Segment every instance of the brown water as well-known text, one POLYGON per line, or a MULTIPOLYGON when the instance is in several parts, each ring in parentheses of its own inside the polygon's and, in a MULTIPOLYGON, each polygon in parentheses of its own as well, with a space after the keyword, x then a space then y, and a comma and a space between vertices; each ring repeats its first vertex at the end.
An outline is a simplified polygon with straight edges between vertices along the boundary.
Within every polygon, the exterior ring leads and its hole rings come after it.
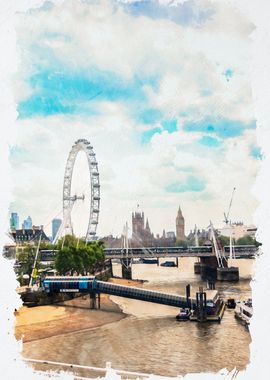
MULTIPOLYGON (((105 367, 106 362, 111 361, 114 368, 157 374, 167 376, 175 376, 193 372, 216 372, 223 368, 231 370, 235 367, 239 370, 244 369, 249 361, 249 345, 251 341, 249 333, 234 317, 234 310, 226 310, 221 323, 214 323, 178 322, 174 319, 179 309, 170 307, 116 297, 111 298, 118 303, 129 316, 117 322, 90 330, 45 339, 25 344, 26 351, 36 353, 30 356, 49 360, 101 367, 105 367)), ((180 259, 180 268, 157 267, 151 264, 133 264, 133 279, 144 279, 149 281, 142 286, 148 288, 173 293, 184 294, 184 290, 187 283, 191 284, 193 288, 197 289, 199 285, 204 285, 200 280, 199 276, 193 274, 193 259, 180 259)), ((250 283, 253 260, 238 260, 234 265, 239 265, 241 280, 237 283, 217 283, 216 287, 224 298, 246 299, 251 296, 250 283)), ((114 264, 114 271, 115 275, 120 275, 120 264, 114 264)))

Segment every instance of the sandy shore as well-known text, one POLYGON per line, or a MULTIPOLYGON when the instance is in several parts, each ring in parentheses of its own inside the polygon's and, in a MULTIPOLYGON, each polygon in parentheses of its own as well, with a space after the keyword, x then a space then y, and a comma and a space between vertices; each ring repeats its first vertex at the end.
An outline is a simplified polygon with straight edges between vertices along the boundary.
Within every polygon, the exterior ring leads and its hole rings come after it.
MULTIPOLYGON (((25 306, 21 307, 16 313, 15 336, 18 340, 22 338, 24 342, 28 342, 36 340, 77 331, 94 328, 105 324, 118 321, 126 316, 122 311, 119 306, 112 301, 107 294, 101 294, 101 308, 98 310, 92 310, 89 308, 90 304, 89 296, 78 297, 55 305, 46 305, 29 308, 25 306)), ((111 282, 129 286, 139 286, 143 283, 140 281, 127 280, 120 278, 111 278, 111 282)))

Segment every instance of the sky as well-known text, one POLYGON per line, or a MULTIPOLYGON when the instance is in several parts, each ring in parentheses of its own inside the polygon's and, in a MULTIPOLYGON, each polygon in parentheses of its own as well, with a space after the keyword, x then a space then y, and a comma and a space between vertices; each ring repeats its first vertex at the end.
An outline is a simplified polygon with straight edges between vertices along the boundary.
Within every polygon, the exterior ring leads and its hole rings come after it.
MULTIPOLYGON (((263 158, 256 141, 256 126, 250 82, 251 46, 250 35, 254 28, 246 17, 226 2, 198 1, 98 1, 47 1, 41 6, 16 15, 18 67, 13 84, 18 113, 16 138, 10 144, 10 161, 14 186, 13 199, 10 210, 19 212, 21 222, 30 214, 35 224, 44 224, 49 235, 51 222, 54 217, 61 217, 63 177, 67 158, 74 141, 84 137, 93 145, 99 165, 101 192, 100 222, 97 231, 98 235, 121 234, 126 221, 131 225, 131 213, 138 209, 144 211, 149 220, 150 227, 155 234, 175 230, 175 218, 180 204, 186 223, 186 234, 196 223, 199 228, 207 228, 211 219, 217 228, 223 224, 223 213, 228 211, 232 189, 236 188, 230 216, 233 221, 243 221, 250 225, 257 203, 250 193, 263 158)), ((80 154, 75 167, 73 185, 74 192, 88 194, 88 171, 85 157, 80 154)), ((86 202, 75 205, 72 214, 75 232, 81 236, 86 232, 88 207, 86 202)))

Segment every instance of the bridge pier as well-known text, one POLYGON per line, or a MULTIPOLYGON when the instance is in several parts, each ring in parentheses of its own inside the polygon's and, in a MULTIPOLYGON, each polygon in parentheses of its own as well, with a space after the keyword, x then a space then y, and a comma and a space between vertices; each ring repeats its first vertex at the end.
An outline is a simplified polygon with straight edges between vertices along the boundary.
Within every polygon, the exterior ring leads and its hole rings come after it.
POLYGON ((100 309, 100 293, 99 293, 92 291, 90 293, 90 309, 98 309, 96 308, 100 309))
POLYGON ((201 274, 201 262, 199 261, 197 262, 195 262, 194 265, 194 274, 201 274))
POLYGON ((207 320, 206 297, 206 292, 204 292, 202 287, 200 287, 199 290, 200 291, 196 293, 196 298, 197 314, 197 318, 198 322, 204 322, 207 320))
POLYGON ((224 268, 217 268, 217 280, 222 281, 239 281, 239 268, 237 267, 226 267, 224 268))
POLYGON ((122 278, 127 279, 132 279, 132 260, 127 258, 123 259, 121 259, 122 273, 122 278))
MULTIPOLYGON (((228 267, 228 263, 224 258, 223 261, 223 266, 225 267, 220 267, 219 268, 217 259, 214 255, 213 257, 201 257, 200 269, 201 277, 203 280, 207 280, 230 281, 239 281, 239 268, 237 267, 228 267)), ((196 262, 194 265, 194 272, 195 270, 195 266, 196 262)))
MULTIPOLYGON (((214 280, 214 282, 217 278, 217 270, 219 266, 218 263, 216 256, 213 256, 209 257, 201 257, 200 260, 200 272, 202 280, 214 280)), ((227 267, 227 263, 226 260, 223 260, 223 263, 224 267, 227 267)))
POLYGON ((191 292, 191 287, 189 283, 187 286, 186 284, 186 296, 187 308, 191 309, 191 302, 190 298, 191 292))
POLYGON ((110 277, 113 277, 113 272, 112 259, 107 260, 109 261, 109 265, 108 268, 109 266, 110 277))

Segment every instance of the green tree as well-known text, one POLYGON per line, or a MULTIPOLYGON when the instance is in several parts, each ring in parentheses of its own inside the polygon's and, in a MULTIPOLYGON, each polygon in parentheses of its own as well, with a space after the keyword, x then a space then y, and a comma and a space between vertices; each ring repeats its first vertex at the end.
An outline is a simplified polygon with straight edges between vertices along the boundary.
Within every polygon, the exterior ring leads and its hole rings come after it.
POLYGON ((42 250, 42 249, 46 250, 44 249, 51 250, 56 249, 56 246, 50 242, 45 241, 41 241, 39 249, 42 250))
POLYGON ((245 235, 247 236, 244 236, 240 238, 236 241, 236 245, 254 245, 259 246, 262 244, 260 243, 254 238, 249 235, 245 235))
POLYGON ((187 248, 188 244, 189 243, 185 240, 176 240, 176 246, 184 247, 187 248))
POLYGON ((55 269, 61 274, 59 275, 64 275, 68 272, 72 270, 74 266, 73 255, 71 248, 67 247, 63 247, 63 249, 59 250, 56 255, 55 260, 55 269))
POLYGON ((86 244, 83 241, 83 240, 77 238, 76 236, 72 235, 65 235, 65 236, 58 240, 56 245, 57 249, 62 249, 62 247, 77 247, 77 245, 82 245, 86 244))
MULTIPOLYGON (((81 239, 78 243, 78 239, 68 237, 64 242, 64 247, 60 248, 57 254, 56 253, 55 266, 56 270, 62 275, 64 275, 68 272, 74 273, 75 270, 78 274, 93 273, 103 267, 104 262, 105 258, 103 242, 99 241, 88 242, 86 245, 81 239), (67 241, 68 246, 66 246, 66 241, 67 241)), ((63 241, 58 245, 62 247, 63 241)))
POLYGON ((230 238, 226 236, 220 235, 218 238, 220 242, 223 247, 226 246, 230 245, 230 238))
MULTIPOLYGON (((21 264, 20 271, 21 274, 26 274, 31 275, 34 263, 36 252, 37 247, 29 245, 25 245, 25 246, 19 248, 17 253, 16 256, 16 260, 21 264)), ((37 270, 39 266, 37 261, 36 269, 37 267, 37 270)))

